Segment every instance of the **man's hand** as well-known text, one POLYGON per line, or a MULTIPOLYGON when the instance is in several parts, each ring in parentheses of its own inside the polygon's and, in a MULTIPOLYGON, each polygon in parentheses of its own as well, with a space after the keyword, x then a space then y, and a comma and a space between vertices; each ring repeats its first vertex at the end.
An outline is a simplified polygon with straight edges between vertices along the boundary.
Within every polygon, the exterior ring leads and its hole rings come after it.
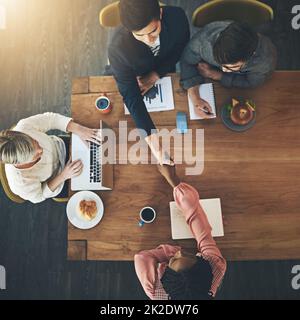
POLYGON ((207 119, 214 117, 214 114, 212 113, 212 109, 208 102, 200 98, 199 91, 199 87, 198 85, 188 89, 188 94, 191 99, 195 109, 195 113, 202 118, 207 119))
POLYGON ((173 166, 174 165, 174 161, 171 157, 167 151, 163 150, 161 140, 157 134, 158 133, 154 133, 150 135, 146 137, 145 136, 145 140, 159 164, 161 165, 165 164, 173 166))
POLYGON ((157 166, 158 170, 161 174, 174 189, 180 182, 180 180, 176 174, 176 172, 175 165, 172 166, 168 165, 159 165, 157 166))
POLYGON ((159 75, 155 72, 154 71, 143 77, 137 77, 138 84, 140 88, 141 92, 142 96, 143 95, 153 87, 156 82, 156 81, 160 79, 159 75))
POLYGON ((222 76, 222 72, 215 69, 210 66, 209 64, 205 63, 199 63, 197 66, 197 68, 200 74, 205 78, 209 78, 216 81, 220 81, 222 76))

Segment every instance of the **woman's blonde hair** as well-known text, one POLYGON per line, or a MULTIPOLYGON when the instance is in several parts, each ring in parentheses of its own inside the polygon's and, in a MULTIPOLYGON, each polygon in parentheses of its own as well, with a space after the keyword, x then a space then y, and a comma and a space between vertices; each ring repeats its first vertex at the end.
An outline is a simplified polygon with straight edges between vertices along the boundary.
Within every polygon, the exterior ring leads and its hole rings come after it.
POLYGON ((21 132, 9 130, 4 130, 0 132, 0 162, 7 164, 21 164, 29 162, 34 158, 35 150, 33 140, 31 137, 21 132))

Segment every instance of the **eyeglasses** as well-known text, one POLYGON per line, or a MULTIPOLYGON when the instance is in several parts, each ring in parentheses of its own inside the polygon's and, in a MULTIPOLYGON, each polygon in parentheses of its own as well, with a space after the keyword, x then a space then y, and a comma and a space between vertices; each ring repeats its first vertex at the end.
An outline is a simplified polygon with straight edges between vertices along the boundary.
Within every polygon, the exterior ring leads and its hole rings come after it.
POLYGON ((227 66, 226 65, 222 65, 222 68, 224 68, 228 70, 229 71, 242 74, 245 73, 249 72, 248 71, 244 71, 242 70, 247 64, 250 59, 255 55, 256 51, 254 51, 251 55, 249 59, 240 66, 238 70, 237 68, 237 70, 227 66))

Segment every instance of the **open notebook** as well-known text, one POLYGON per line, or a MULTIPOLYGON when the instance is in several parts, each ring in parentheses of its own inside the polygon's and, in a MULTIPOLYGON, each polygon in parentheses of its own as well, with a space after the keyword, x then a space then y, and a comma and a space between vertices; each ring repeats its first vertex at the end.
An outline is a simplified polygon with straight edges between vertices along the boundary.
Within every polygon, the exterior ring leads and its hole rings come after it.
MULTIPOLYGON (((221 202, 219 198, 213 199, 204 199, 199 201, 203 209, 207 216, 209 222, 212 228, 212 237, 219 237, 224 236, 224 232, 222 215, 221 206, 221 202)), ((177 239, 188 239, 195 238, 191 232, 189 227, 186 222, 184 217, 174 201, 170 203, 171 228, 172 235, 172 239, 176 240, 177 239)))
MULTIPOLYGON (((207 83, 199 85, 199 89, 200 97, 204 100, 206 100, 210 105, 215 116, 216 118, 216 112, 215 97, 214 92, 213 83, 207 83)), ((190 119, 193 120, 204 119, 195 113, 195 108, 189 96, 188 100, 190 116, 190 119)))

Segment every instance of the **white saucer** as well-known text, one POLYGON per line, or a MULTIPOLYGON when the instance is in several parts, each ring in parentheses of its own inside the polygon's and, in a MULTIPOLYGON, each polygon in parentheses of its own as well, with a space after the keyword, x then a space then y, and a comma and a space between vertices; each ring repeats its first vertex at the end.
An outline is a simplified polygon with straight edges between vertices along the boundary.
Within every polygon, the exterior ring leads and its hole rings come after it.
POLYGON ((104 208, 103 203, 101 199, 96 193, 89 191, 80 191, 73 195, 69 200, 66 208, 68 220, 69 220, 71 224, 80 229, 90 229, 96 226, 101 220, 103 216, 104 212, 104 208), (90 221, 87 220, 80 216, 77 211, 77 207, 78 205, 81 200, 92 200, 96 201, 97 207, 98 210, 95 218, 90 221))

